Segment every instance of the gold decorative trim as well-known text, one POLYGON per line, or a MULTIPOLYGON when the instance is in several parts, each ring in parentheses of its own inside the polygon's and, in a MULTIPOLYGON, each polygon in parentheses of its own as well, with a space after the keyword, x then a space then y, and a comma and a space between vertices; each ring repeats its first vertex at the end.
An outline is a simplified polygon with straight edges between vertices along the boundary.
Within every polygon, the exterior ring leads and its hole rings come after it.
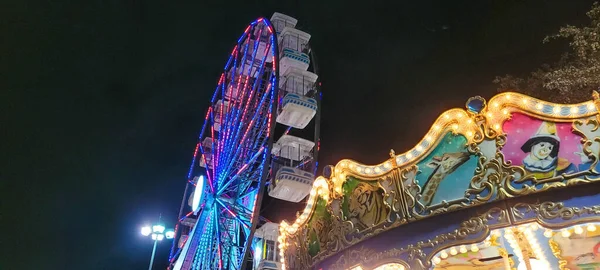
POLYGON ((504 157, 501 150, 506 142, 506 136, 502 128, 505 121, 510 119, 513 113, 521 113, 545 120, 557 122, 573 122, 574 132, 583 136, 583 153, 596 165, 598 161, 591 148, 593 143, 600 143, 600 138, 588 139, 578 127, 592 125, 592 132, 600 128, 600 118, 598 114, 600 99, 577 104, 566 105, 550 103, 516 93, 502 93, 494 97, 488 102, 479 97, 471 98, 483 100, 481 110, 477 111, 458 109, 452 109, 441 114, 420 142, 413 148, 401 154, 390 151, 390 158, 379 164, 367 165, 348 159, 341 160, 333 168, 330 178, 318 177, 313 185, 307 204, 303 211, 293 223, 282 222, 280 228, 280 245, 283 255, 287 246, 287 239, 303 237, 298 234, 306 233, 309 220, 319 197, 327 201, 327 210, 332 216, 331 233, 327 240, 327 252, 321 252, 310 260, 315 261, 322 260, 341 250, 389 229, 397 227, 412 220, 476 205, 496 200, 526 195, 535 192, 590 182, 600 178, 600 174, 593 169, 588 174, 580 173, 559 176, 549 179, 537 180, 526 174, 522 168, 510 164, 504 157), (464 199, 425 207, 419 203, 420 186, 409 182, 415 179, 411 174, 416 174, 417 164, 433 151, 448 132, 464 136, 468 140, 467 148, 470 153, 478 157, 478 164, 473 178, 464 199), (389 182, 385 189, 385 203, 390 209, 387 222, 359 233, 354 224, 339 217, 344 184, 350 176, 365 181, 389 182), (493 157, 483 156, 479 145, 484 141, 495 141, 497 154, 493 157), (517 188, 513 182, 523 185, 517 188), (515 175, 523 177, 515 180, 515 175))

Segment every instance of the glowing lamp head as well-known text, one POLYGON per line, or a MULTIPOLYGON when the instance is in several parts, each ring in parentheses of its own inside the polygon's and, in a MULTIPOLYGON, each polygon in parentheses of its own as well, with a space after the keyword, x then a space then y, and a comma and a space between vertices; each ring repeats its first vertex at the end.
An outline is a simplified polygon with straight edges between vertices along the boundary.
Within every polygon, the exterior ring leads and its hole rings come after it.
POLYGON ((159 234, 158 233, 157 238, 156 240, 161 241, 164 239, 164 235, 163 234, 159 234))
POLYGON ((161 234, 165 231, 165 227, 162 225, 154 225, 152 228, 153 233, 156 233, 161 234))
POLYGON ((204 183, 204 176, 200 175, 198 178, 195 189, 193 194, 192 205, 192 211, 197 212, 199 209, 203 193, 204 183))
POLYGON ((141 233, 143 236, 147 236, 151 234, 151 227, 149 226, 145 226, 141 228, 141 233))
POLYGON ((167 239, 171 239, 174 238, 175 234, 176 233, 172 230, 168 230, 165 234, 165 236, 167 239))
POLYGON ((157 240, 158 236, 158 234, 156 233, 152 233, 151 237, 153 241, 154 240, 157 240))

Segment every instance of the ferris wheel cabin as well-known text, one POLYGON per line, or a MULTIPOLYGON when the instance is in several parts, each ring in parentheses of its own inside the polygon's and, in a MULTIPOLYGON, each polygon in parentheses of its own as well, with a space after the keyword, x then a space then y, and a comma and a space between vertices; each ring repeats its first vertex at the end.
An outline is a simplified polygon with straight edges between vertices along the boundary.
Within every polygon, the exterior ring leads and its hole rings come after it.
POLYGON ((212 138, 208 137, 207 137, 203 140, 202 145, 204 152, 204 159, 200 157, 199 164, 201 167, 206 168, 212 169, 212 148, 213 142, 212 138))
MULTIPOLYGON (((289 127, 288 132, 291 128, 298 129, 305 129, 311 122, 315 116, 318 109, 318 104, 315 98, 318 75, 308 70, 310 66, 309 47, 310 34, 296 29, 297 19, 276 12, 271 19, 278 35, 279 53, 280 58, 279 107, 276 122, 289 127)), ((314 167, 315 142, 310 140, 290 135, 286 133, 274 144, 271 152, 273 156, 271 182, 269 186, 269 195, 272 197, 293 202, 299 202, 309 194, 314 178, 314 167)))
POLYGON ((314 178, 314 174, 310 170, 313 168, 306 166, 312 159, 312 151, 315 145, 312 141, 289 135, 283 135, 273 147, 272 154, 277 158, 273 165, 277 172, 269 187, 269 195, 276 198, 293 202, 298 202, 305 198, 310 192, 314 178))
POLYGON ((254 242, 253 244, 254 250, 253 270, 274 270, 281 269, 281 265, 279 257, 278 239, 279 235, 279 224, 268 222, 256 230, 254 242))
POLYGON ((286 93, 282 101, 282 107, 277 118, 277 122, 294 128, 303 129, 308 125, 315 115, 317 110, 317 101, 311 97, 314 93, 314 86, 317 80, 318 76, 311 72, 292 67, 287 70, 280 82, 280 89, 286 93))

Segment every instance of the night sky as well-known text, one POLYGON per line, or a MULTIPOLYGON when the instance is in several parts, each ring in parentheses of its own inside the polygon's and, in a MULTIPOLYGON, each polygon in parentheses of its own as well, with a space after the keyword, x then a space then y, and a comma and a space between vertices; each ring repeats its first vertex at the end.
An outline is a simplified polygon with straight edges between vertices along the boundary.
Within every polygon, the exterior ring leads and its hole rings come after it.
MULTIPOLYGON (((324 0, 312 1, 184 1, 89 1, 13 1, 0 7, 0 166, 0 269, 146 269, 152 248, 151 240, 141 237, 139 227, 163 214, 168 225, 173 226, 181 200, 187 171, 205 111, 219 75, 235 42, 249 22, 260 16, 270 17, 275 10, 299 19, 298 27, 312 34, 311 42, 319 63, 323 100, 320 164, 334 164, 343 157, 369 164, 383 162, 392 147, 399 153, 412 147, 424 134, 436 117, 446 109, 463 106, 469 96, 480 95, 489 98, 495 93, 494 76, 508 73, 523 75, 543 63, 556 61, 567 45, 563 41, 542 46, 542 38, 565 24, 581 25, 593 1, 380 1, 376 4, 359 1, 324 0)), ((262 214, 275 221, 292 217, 305 205, 266 200, 262 214)), ((164 269, 170 243, 164 242, 159 247, 155 269, 164 269)))

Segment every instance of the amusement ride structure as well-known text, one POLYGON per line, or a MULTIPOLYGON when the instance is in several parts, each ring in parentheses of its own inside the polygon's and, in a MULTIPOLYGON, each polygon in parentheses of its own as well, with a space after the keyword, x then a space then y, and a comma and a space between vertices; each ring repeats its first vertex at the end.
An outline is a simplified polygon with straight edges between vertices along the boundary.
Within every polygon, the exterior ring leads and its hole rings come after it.
POLYGON ((316 172, 319 140, 320 94, 313 54, 309 45, 310 35, 295 28, 297 19, 275 12, 270 20, 261 18, 251 23, 237 41, 220 77, 200 132, 187 178, 172 250, 170 256, 170 269, 244 269, 254 255, 262 255, 261 248, 253 248, 253 237, 258 224, 267 221, 259 215, 264 192, 275 198, 296 202, 303 200, 310 192, 316 172))

